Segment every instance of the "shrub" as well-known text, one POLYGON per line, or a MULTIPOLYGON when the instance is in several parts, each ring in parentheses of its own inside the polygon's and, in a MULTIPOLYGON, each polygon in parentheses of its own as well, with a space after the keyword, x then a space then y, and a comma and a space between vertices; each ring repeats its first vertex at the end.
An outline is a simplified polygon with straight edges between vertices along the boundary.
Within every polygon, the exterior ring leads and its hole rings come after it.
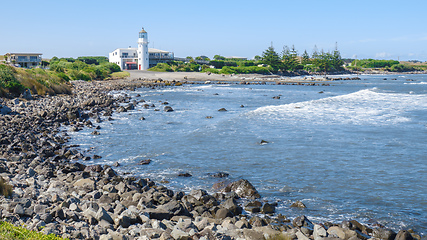
POLYGON ((31 231, 25 228, 21 227, 17 227, 7 222, 0 222, 0 239, 25 239, 52 240, 66 240, 66 237, 65 239, 57 236, 53 234, 45 235, 42 233, 34 231, 31 231))
POLYGON ((107 63, 102 63, 101 65, 108 69, 109 69, 110 73, 116 72, 120 72, 121 71, 120 67, 116 64, 115 63, 105 62, 107 63))
POLYGON ((220 72, 220 70, 213 68, 206 68, 201 71, 203 72, 210 72, 215 74, 219 74, 220 72))
POLYGON ((172 68, 167 64, 165 63, 158 63, 156 66, 148 69, 149 71, 166 72, 173 72, 172 68))
POLYGON ((0 65, 0 87, 5 89, 11 93, 17 94, 23 91, 26 88, 16 79, 14 70, 12 67, 4 65, 0 65))
POLYGON ((56 72, 56 76, 57 76, 61 79, 65 81, 69 81, 70 80, 69 76, 62 72, 58 72, 57 74, 56 72))
POLYGON ((395 72, 401 72, 412 71, 415 69, 411 66, 407 66, 402 64, 396 64, 391 66, 390 71, 395 72))

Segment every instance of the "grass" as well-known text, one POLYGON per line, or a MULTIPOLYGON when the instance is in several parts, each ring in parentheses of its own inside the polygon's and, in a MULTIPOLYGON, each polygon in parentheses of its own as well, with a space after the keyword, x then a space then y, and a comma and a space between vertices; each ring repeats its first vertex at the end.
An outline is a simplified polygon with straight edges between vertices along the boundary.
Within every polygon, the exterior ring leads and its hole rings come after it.
POLYGON ((0 239, 5 240, 66 240, 53 234, 46 235, 42 233, 34 231, 31 231, 22 227, 17 227, 7 222, 0 222, 0 239))
POLYGON ((109 75, 111 76, 108 79, 107 77, 108 80, 113 79, 122 79, 130 76, 130 73, 128 72, 122 71, 124 72, 115 72, 109 75))

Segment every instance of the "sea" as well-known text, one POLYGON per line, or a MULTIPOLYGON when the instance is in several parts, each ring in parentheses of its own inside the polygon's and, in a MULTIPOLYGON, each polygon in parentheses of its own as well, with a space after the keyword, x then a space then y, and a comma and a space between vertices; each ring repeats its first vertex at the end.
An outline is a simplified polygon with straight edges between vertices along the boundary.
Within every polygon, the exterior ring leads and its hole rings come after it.
POLYGON ((291 218, 304 215, 314 222, 331 222, 338 223, 344 220, 355 220, 368 225, 380 224, 393 230, 412 229, 422 235, 427 234, 427 75, 358 75, 360 80, 329 81, 329 86, 277 85, 268 83, 264 85, 218 84, 198 84, 158 88, 141 88, 134 91, 117 91, 110 93, 116 96, 129 96, 138 103, 134 110, 113 114, 112 121, 105 120, 98 124, 101 128, 98 137, 90 134, 95 129, 87 128, 79 132, 69 132, 71 144, 78 144, 86 156, 99 155, 103 158, 88 160, 84 164, 121 164, 115 170, 123 174, 151 179, 175 191, 189 192, 193 189, 205 189, 211 193, 215 192, 213 185, 221 181, 231 181, 242 178, 249 180, 261 194, 263 201, 277 202, 276 212, 291 218), (295 201, 302 201, 308 208, 302 209, 289 207, 295 201), (230 175, 225 180, 211 176, 219 171, 230 175), (151 159, 151 164, 139 165, 140 160, 151 159), (162 111, 165 105, 173 107, 173 112, 162 111), (179 173, 190 173, 192 177, 179 177, 179 173), (147 110, 142 104, 152 105, 147 110), (223 107, 227 111, 217 111, 223 107))

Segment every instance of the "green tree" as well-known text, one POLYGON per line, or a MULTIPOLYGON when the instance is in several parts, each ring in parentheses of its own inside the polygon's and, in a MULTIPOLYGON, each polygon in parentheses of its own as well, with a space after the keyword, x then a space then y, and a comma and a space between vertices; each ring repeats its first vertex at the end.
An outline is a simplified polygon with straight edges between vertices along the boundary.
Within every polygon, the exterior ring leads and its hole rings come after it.
POLYGON ((257 55, 254 57, 254 60, 258 61, 262 60, 261 56, 257 55))
POLYGON ((290 50, 289 47, 285 45, 283 48, 282 54, 282 58, 284 67, 284 70, 289 71, 294 71, 298 69, 299 62, 296 49, 295 50, 294 44, 290 50))
POLYGON ((341 57, 340 53, 338 49, 337 43, 336 42, 335 49, 332 54, 332 67, 334 71, 339 71, 343 70, 343 66, 344 62, 341 57))
POLYGON ((302 55, 302 64, 304 65, 309 64, 311 63, 309 54, 308 54, 306 50, 304 50, 304 53, 302 55))
POLYGON ((282 63, 278 53, 275 50, 273 46, 271 46, 263 52, 262 57, 262 63, 269 65, 273 68, 274 71, 277 71, 283 67, 283 63, 282 63))
POLYGON ((214 60, 225 60, 226 58, 220 55, 214 55, 213 59, 214 57, 214 60))

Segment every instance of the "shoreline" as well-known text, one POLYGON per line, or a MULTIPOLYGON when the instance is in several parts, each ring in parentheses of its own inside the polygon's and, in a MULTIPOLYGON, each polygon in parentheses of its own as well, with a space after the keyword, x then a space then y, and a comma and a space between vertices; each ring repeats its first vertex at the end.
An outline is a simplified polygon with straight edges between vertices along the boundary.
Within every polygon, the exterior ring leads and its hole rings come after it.
MULTIPOLYGON (((134 90, 139 87, 155 88, 164 86, 166 81, 173 82, 165 77, 160 81, 158 76, 144 79, 97 81, 91 82, 73 81, 73 95, 42 97, 34 96, 35 100, 27 99, 1 99, 0 104, 12 112, 0 115, 1 133, 0 175, 14 185, 14 192, 11 199, 1 197, 1 217, 17 225, 24 224, 33 230, 43 227, 43 233, 52 233, 72 239, 183 239, 260 239, 280 235, 287 239, 366 239, 370 238, 391 239, 400 239, 421 238, 407 231, 396 232, 379 226, 367 226, 354 221, 344 221, 340 223, 313 223, 303 215, 292 220, 280 215, 274 215, 274 203, 263 203, 257 200, 259 195, 255 188, 247 181, 240 180, 221 187, 219 192, 211 195, 204 190, 194 189, 188 194, 178 191, 174 192, 148 179, 120 176, 109 166, 92 165, 86 167, 82 161, 86 156, 67 145, 68 132, 59 130, 61 126, 66 126, 77 131, 85 127, 92 128, 95 136, 97 121, 107 121, 111 114, 119 109, 117 104, 132 100, 124 97, 115 99, 107 93, 114 90, 134 90), (239 203, 239 198, 250 199, 249 203, 242 207, 239 203), (254 213, 261 212, 265 215, 245 215, 245 211, 254 213)), ((304 207, 300 203, 296 203, 296 207, 304 207)))
POLYGON ((187 83, 229 83, 231 82, 243 84, 249 84, 254 83, 263 84, 267 83, 286 84, 298 83, 302 84, 313 83, 328 83, 340 80, 361 80, 360 77, 367 75, 392 75, 407 74, 415 76, 419 74, 427 74, 427 71, 421 72, 402 73, 380 72, 348 72, 348 71, 335 74, 326 74, 300 75, 291 76, 273 75, 251 74, 232 74, 228 75, 224 74, 213 74, 197 72, 157 72, 147 71, 129 70, 130 75, 131 76, 125 79, 154 80, 158 82, 163 81, 187 83), (340 76, 347 76, 345 77, 338 77, 340 76))

